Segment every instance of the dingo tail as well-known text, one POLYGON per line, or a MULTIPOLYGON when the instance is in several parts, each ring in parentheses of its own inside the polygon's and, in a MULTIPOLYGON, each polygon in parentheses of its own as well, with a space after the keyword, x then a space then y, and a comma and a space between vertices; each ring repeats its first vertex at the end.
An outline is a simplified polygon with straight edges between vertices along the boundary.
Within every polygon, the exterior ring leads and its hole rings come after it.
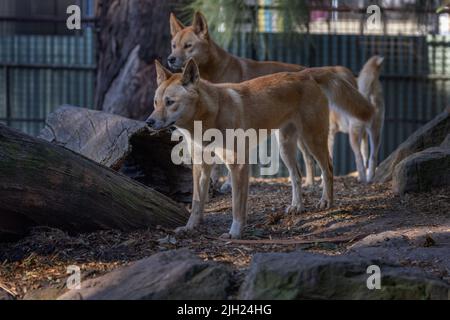
POLYGON ((359 92, 356 86, 356 83, 350 71, 344 71, 348 69, 334 67, 336 68, 328 68, 315 68, 308 70, 313 78, 318 84, 329 100, 330 106, 340 112, 364 122, 369 122, 373 117, 375 110, 374 106, 359 92))
POLYGON ((358 87, 361 94, 367 98, 376 91, 376 86, 380 87, 380 78, 381 68, 384 62, 384 58, 380 56, 375 56, 370 58, 363 68, 358 78, 358 87))

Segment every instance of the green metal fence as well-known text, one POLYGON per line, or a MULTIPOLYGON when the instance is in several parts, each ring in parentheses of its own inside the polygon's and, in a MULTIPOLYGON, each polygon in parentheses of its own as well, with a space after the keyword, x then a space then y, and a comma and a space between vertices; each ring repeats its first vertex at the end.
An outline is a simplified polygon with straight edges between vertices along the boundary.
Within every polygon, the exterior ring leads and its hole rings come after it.
POLYGON ((82 35, 71 36, 47 35, 14 35, 0 36, 0 121, 8 125, 33 135, 37 134, 42 129, 46 116, 61 104, 70 104, 89 107, 93 106, 93 101, 95 73, 95 49, 94 32, 90 29, 86 29, 82 35))

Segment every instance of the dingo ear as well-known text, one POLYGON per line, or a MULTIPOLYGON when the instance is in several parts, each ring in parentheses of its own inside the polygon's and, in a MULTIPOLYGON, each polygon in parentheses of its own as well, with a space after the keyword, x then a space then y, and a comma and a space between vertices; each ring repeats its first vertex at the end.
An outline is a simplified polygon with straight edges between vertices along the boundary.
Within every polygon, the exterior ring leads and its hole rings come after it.
POLYGON ((173 74, 168 70, 157 60, 155 60, 155 64, 157 75, 157 85, 159 86, 165 81, 171 77, 172 77, 173 74))
POLYGON ((376 63, 378 67, 381 67, 384 62, 385 58, 381 56, 378 56, 376 59, 376 63))
POLYGON ((203 14, 200 12, 196 12, 194 16, 193 27, 196 34, 201 36, 205 38, 207 38, 209 34, 207 21, 203 14))
POLYGON ((199 82, 200 77, 199 70, 197 65, 193 59, 190 59, 186 65, 186 66, 183 72, 182 82, 182 86, 195 85, 199 82))
POLYGON ((179 32, 185 28, 185 27, 176 17, 172 12, 170 15, 170 28, 172 37, 173 37, 179 32))

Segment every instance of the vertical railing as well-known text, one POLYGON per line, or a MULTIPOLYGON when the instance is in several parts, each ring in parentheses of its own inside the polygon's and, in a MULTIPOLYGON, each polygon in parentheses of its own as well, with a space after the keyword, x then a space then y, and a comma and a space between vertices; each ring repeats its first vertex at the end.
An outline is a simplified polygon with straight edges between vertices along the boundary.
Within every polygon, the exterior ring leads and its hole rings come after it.
POLYGON ((6 124, 7 126, 11 126, 11 108, 10 97, 9 78, 9 67, 6 65, 3 66, 4 80, 4 103, 6 111, 6 124))

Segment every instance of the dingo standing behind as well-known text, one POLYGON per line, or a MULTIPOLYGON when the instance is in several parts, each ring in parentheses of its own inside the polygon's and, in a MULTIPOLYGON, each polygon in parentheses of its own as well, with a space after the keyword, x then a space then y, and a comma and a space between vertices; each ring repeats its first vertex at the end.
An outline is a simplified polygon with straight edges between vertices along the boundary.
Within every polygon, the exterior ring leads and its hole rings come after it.
MULTIPOLYGON (((263 129, 270 130, 279 129, 281 156, 289 171, 292 183, 292 203, 288 209, 288 213, 299 213, 303 211, 301 184, 301 174, 296 157, 297 141, 300 136, 308 149, 317 161, 323 173, 324 183, 322 198, 318 204, 319 208, 329 208, 333 202, 333 175, 332 164, 328 149, 329 119, 328 100, 342 112, 363 121, 369 121, 374 113, 373 106, 347 81, 340 75, 325 68, 308 69, 302 72, 280 73, 259 78, 238 84, 215 84, 200 79, 200 73, 197 65, 192 59, 187 62, 183 74, 173 74, 156 61, 158 88, 155 95, 155 110, 146 122, 155 130, 163 130, 173 125, 188 132, 193 135, 195 121, 202 121, 203 130, 214 129, 220 130, 225 137, 226 129, 259 130, 263 129)), ((229 238, 240 238, 246 223, 249 180, 249 164, 237 164, 224 155, 233 154, 237 150, 216 150, 216 154, 223 159, 231 173, 233 222, 230 231, 222 236, 229 238)), ((192 230, 202 222, 204 207, 208 192, 212 165, 203 164, 193 164, 193 174, 194 186, 191 216, 186 227, 180 230, 192 230)), ((194 152, 202 152, 203 145, 197 145, 194 140, 194 152)))
MULTIPOLYGON (((364 183, 368 182, 372 182, 377 168, 379 152, 381 144, 381 140, 385 117, 385 107, 381 82, 379 78, 384 58, 379 56, 373 56, 365 65, 358 78, 358 87, 361 94, 369 100, 375 108, 375 112, 371 121, 363 123, 354 118, 334 112, 330 113, 330 124, 329 145, 330 155, 333 156, 335 137, 338 132, 348 133, 349 137, 350 145, 354 154, 357 168, 359 181, 364 183)), ((312 161, 306 161, 307 166, 311 166, 307 171, 312 171, 312 161)))

